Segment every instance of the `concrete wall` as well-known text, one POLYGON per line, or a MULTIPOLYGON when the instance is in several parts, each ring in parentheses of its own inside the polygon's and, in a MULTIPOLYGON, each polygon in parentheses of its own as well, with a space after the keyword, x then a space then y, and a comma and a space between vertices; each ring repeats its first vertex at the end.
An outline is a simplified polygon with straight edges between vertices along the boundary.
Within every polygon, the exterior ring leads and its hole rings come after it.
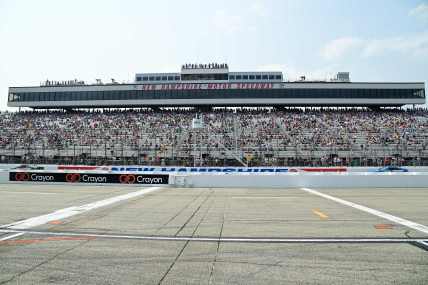
POLYGON ((377 187, 398 188, 415 188, 428 187, 428 173, 380 173, 358 172, 352 173, 295 173, 273 174, 256 174, 258 175, 250 174, 209 174, 187 175, 176 175, 170 181, 179 187, 212 187, 259 188, 299 188, 303 187, 314 188, 373 188, 377 187))
MULTIPOLYGON (((347 173, 298 173, 240 174, 224 174, 220 173, 194 174, 170 174, 170 184, 179 187, 187 187, 244 188, 299 188, 303 187, 314 188, 373 188, 377 187, 392 188, 428 188, 428 172, 388 173, 358 172, 351 172, 347 173)), ((9 173, 5 171, 0 172, 0 183, 24 183, 28 184, 32 182, 9 182, 9 173)), ((141 185, 136 184, 132 185, 122 185, 128 187, 137 186, 141 187, 141 185)), ((79 183, 79 185, 101 185, 99 184, 93 184, 79 183)))
POLYGON ((7 183, 9 182, 9 173, 4 171, 0 171, 0 184, 7 183))

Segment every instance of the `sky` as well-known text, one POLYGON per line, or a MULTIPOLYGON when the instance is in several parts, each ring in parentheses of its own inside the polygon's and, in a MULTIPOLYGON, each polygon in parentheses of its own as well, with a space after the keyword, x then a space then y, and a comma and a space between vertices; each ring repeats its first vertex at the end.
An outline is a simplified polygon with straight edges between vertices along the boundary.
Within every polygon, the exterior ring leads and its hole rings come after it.
POLYGON ((113 78, 120 82, 133 82, 135 73, 152 72, 178 72, 183 63, 228 63, 230 71, 282 71, 288 80, 294 80, 303 75, 310 79, 322 80, 332 78, 337 71, 350 71, 351 81, 373 81, 428 82, 428 1, 420 0, 220 0, 213 1, 191 0, 172 1, 161 0, 0 0, 0 110, 6 110, 8 87, 38 85, 47 79, 57 81, 78 79, 90 83, 99 78, 106 82, 113 78))

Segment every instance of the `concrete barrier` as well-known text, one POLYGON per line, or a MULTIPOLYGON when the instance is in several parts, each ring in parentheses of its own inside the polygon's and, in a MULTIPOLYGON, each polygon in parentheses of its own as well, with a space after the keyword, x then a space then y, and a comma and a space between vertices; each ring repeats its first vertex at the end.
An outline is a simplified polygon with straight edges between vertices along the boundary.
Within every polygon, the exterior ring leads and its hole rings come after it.
MULTIPOLYGON (((211 187, 218 188, 299 188, 303 187, 314 188, 374 188, 378 187, 393 188, 428 188, 428 172, 386 173, 366 172, 322 173, 315 173, 298 172, 294 173, 244 173, 240 174, 236 173, 227 174, 221 173, 187 174, 170 174, 168 184, 179 187, 196 187, 207 188, 211 187)), ((9 181, 9 172, 4 171, 0 171, 0 183, 22 183, 29 184, 33 183, 42 184, 42 182, 17 182, 9 181)), ((101 185, 98 183, 73 183, 73 185, 101 185)), ((128 186, 141 186, 141 184, 121 184, 128 186)), ((70 185, 69 181, 61 184, 70 185)), ((42 174, 45 171, 37 171, 42 174)))
POLYGON ((428 188, 428 173, 383 173, 361 172, 355 172, 351 173, 295 173, 273 174, 247 174, 222 174, 173 175, 174 184, 178 187, 214 187, 223 188, 227 187, 238 188, 299 188, 303 187, 326 188, 374 188, 378 187, 395 188, 428 188))
POLYGON ((1 184, 5 183, 9 183, 9 173, 6 171, 1 171, 0 169, 0 182, 1 184))

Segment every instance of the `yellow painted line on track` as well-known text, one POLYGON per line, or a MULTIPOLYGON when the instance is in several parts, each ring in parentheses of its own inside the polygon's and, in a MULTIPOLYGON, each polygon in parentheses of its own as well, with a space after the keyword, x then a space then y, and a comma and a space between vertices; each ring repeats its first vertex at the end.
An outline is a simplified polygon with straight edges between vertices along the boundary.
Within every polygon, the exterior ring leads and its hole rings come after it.
POLYGON ((328 219, 328 215, 327 215, 319 210, 317 209, 313 209, 312 212, 318 216, 321 218, 319 219, 328 219))

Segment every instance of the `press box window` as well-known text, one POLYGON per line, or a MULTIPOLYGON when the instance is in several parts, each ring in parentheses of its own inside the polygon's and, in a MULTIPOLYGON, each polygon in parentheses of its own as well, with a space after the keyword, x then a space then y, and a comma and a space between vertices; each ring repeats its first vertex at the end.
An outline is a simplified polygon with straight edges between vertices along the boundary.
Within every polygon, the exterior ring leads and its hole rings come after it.
POLYGON ((137 81, 141 81, 142 78, 139 76, 137 76, 136 79, 137 81))
POLYGON ((267 80, 268 79, 268 75, 264 75, 263 74, 262 79, 267 80))
POLYGON ((248 75, 243 75, 243 80, 248 80, 248 75))
POLYGON ((143 77, 143 81, 148 81, 148 77, 143 77))
POLYGON ((253 75, 249 75, 249 79, 252 80, 256 79, 255 78, 255 76, 253 75))
POLYGON ((229 80, 235 80, 235 76, 234 75, 230 75, 229 78, 229 80))
POLYGON ((261 75, 256 75, 256 80, 260 80, 261 79, 261 75))

